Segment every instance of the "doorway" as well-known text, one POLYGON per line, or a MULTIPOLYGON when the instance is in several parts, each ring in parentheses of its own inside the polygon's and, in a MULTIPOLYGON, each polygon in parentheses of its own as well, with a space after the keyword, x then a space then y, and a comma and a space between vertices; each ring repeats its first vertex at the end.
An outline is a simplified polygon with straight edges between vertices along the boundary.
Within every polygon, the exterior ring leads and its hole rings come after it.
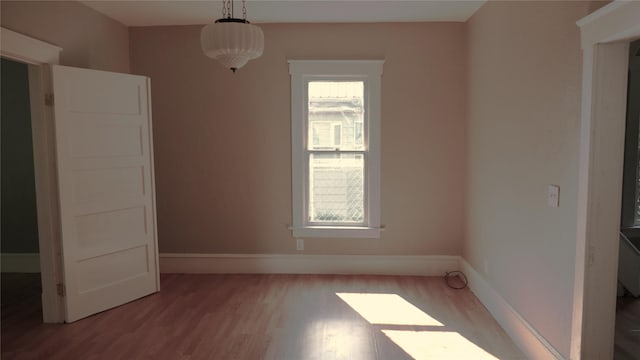
MULTIPOLYGON (((59 229, 56 191, 54 149, 53 145, 51 115, 42 102, 46 91, 45 84, 49 83, 49 76, 44 67, 48 64, 59 64, 61 48, 0 27, 0 54, 2 58, 11 60, 27 66, 28 80, 29 105, 32 135, 33 171, 35 178, 35 186, 37 213, 39 268, 41 279, 41 299, 42 321, 52 323, 64 321, 64 308, 56 286, 60 278, 60 270, 59 258, 57 249, 59 229)), ((24 258, 18 263, 24 263, 24 258)))
MULTIPOLYGON (((50 70, 52 79, 50 95, 30 97, 32 103, 41 106, 45 103, 55 114, 54 122, 55 134, 55 171, 48 171, 49 177, 57 179, 58 188, 43 194, 36 186, 33 204, 38 210, 38 223, 42 214, 55 219, 49 223, 58 223, 61 231, 50 233, 63 241, 57 247, 60 251, 56 259, 64 259, 63 276, 57 284, 57 295, 62 298, 65 306, 65 321, 71 322, 159 291, 152 159, 151 122, 149 103, 149 78, 140 76, 53 65, 50 70), (51 207, 41 212, 42 203, 47 201, 59 208, 59 218, 51 217, 51 207)), ((42 147, 43 141, 39 141, 34 125, 33 144, 42 147)), ((35 235, 42 247, 49 245, 45 237, 35 235)), ((16 204, 23 205, 26 197, 17 195, 16 204)), ((23 93, 25 108, 29 108, 26 89, 23 93)), ((28 126, 24 136, 30 138, 28 126)), ((35 155, 34 164, 42 159, 35 155)), ((43 307, 48 304, 43 297, 43 307)), ((43 290, 45 284, 43 271, 43 290)), ((13 64, 19 70, 19 64, 13 64)))
POLYGON ((157 239, 150 102, 150 81, 148 77, 58 65, 61 48, 0 27, 2 42, 0 56, 28 64, 29 93, 32 124, 33 150, 42 291, 42 313, 44 322, 71 322, 159 291, 157 239))
POLYGON ((33 151, 28 72, 28 65, 2 58, 0 63, 1 95, 1 155, 1 212, 1 254, 2 258, 1 291, 2 323, 6 322, 8 313, 16 312, 17 307, 25 307, 38 318, 42 318, 42 309, 40 297, 42 291, 40 271, 39 246, 33 151))
POLYGON ((614 356, 616 360, 638 359, 640 352, 640 253, 640 155, 639 149, 640 129, 640 40, 636 40, 629 45, 629 72, 628 81, 623 178, 621 218, 620 243, 618 265, 618 295, 616 303, 616 316, 614 346, 614 356))
POLYGON ((624 148, 629 50, 629 43, 640 37, 640 2, 616 2, 609 4, 577 22, 580 28, 583 57, 580 168, 578 187, 578 211, 571 349, 571 358, 582 359, 604 359, 613 357, 620 220, 622 176, 624 148))

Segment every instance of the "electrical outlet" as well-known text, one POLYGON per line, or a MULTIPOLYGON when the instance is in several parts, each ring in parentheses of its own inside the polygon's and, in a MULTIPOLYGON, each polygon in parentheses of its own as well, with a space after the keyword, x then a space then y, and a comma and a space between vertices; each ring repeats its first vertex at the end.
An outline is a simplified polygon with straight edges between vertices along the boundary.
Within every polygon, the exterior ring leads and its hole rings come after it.
POLYGON ((296 239, 296 250, 299 251, 303 251, 304 249, 304 239, 296 239))

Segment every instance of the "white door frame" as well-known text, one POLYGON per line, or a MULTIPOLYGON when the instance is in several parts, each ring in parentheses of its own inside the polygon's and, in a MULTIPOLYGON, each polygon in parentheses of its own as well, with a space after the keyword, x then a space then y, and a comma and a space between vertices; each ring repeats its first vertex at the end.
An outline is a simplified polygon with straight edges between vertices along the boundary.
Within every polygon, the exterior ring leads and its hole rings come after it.
POLYGON ((46 93, 50 92, 48 64, 58 64, 61 48, 0 27, 0 55, 6 58, 28 64, 28 68, 32 133, 34 152, 34 165, 39 243, 39 254, 42 285, 42 309, 44 322, 64 322, 64 305, 62 299, 58 294, 56 284, 60 283, 60 228, 58 201, 58 191, 55 175, 55 157, 54 130, 52 126, 52 114, 50 110, 45 104, 44 98, 46 93))
POLYGON ((640 37, 640 2, 619 0, 611 3, 579 21, 583 54, 581 143, 578 197, 578 219, 571 345, 570 359, 607 359, 613 357, 616 295, 623 155, 627 88, 628 54, 629 41, 640 37))

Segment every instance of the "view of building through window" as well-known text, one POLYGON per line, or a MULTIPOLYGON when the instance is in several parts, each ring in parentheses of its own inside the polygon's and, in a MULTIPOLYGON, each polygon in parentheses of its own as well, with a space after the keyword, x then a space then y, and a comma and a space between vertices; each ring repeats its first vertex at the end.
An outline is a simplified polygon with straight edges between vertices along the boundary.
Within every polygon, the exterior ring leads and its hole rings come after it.
POLYGON ((310 81, 308 85, 308 138, 307 145, 309 160, 308 209, 309 223, 349 223, 360 224, 365 221, 364 187, 365 175, 365 153, 364 104, 364 81, 310 81))

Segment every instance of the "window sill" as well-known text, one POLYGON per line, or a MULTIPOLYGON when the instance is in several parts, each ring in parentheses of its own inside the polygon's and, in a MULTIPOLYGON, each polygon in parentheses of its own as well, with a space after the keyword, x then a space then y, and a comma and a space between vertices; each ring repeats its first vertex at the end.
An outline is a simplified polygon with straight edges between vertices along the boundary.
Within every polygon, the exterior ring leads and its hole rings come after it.
POLYGON ((379 238, 383 228, 365 227, 342 227, 320 226, 306 226, 308 227, 291 228, 292 232, 294 238, 304 238, 302 237, 311 238, 379 238))

